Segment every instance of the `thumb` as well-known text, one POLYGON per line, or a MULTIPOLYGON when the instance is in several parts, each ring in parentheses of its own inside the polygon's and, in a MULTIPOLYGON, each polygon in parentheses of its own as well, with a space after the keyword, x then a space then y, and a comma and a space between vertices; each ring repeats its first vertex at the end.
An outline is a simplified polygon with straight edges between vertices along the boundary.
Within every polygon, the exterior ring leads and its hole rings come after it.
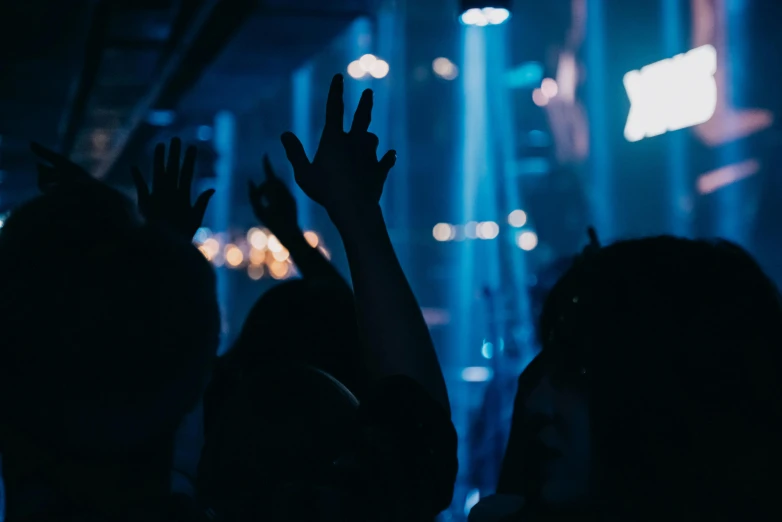
POLYGON ((390 171, 395 165, 397 158, 397 154, 395 150, 390 150, 380 160, 378 165, 379 173, 385 183, 386 178, 387 178, 390 171))
POLYGON ((202 222, 208 205, 210 200, 215 193, 215 189, 209 189, 199 195, 194 205, 193 210, 195 216, 198 218, 199 227, 202 222))
POLYGON ((149 188, 144 180, 143 176, 139 169, 134 166, 131 170, 132 174, 132 178, 137 192, 138 203, 140 207, 145 207, 150 196, 149 188))
MULTIPOLYGON (((266 178, 272 180, 276 180, 277 176, 271 164, 268 154, 264 154, 263 159, 263 167, 266 178)), ((303 147, 302 150, 303 152, 303 147)), ((286 151, 287 153, 287 148, 286 151)))
POLYGON ((285 149, 287 158, 293 167, 295 174, 299 174, 305 170, 310 164, 303 146, 298 138, 293 133, 287 132, 281 136, 282 145, 285 149))

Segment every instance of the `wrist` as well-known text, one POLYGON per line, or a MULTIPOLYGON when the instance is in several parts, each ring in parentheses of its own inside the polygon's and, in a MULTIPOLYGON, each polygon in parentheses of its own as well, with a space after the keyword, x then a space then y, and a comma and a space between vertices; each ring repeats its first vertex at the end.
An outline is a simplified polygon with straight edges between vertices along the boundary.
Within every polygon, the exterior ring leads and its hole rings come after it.
POLYGON ((327 209, 328 214, 331 220, 341 233, 344 229, 353 229, 357 227, 372 226, 381 223, 384 225, 383 213, 379 203, 352 203, 341 205, 337 205, 327 209))

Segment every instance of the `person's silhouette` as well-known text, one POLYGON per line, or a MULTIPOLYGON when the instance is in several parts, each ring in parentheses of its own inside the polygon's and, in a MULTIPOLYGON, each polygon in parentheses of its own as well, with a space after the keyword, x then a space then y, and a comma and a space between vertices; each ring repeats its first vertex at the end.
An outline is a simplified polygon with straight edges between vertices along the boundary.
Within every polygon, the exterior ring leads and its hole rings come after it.
MULTIPOLYGON (((386 179, 396 160, 396 151, 390 151, 378 160, 378 137, 369 132, 374 93, 367 89, 362 94, 349 131, 344 130, 343 76, 335 75, 330 86, 326 110, 326 121, 317 151, 310 162, 300 141, 291 133, 282 134, 282 141, 299 187, 312 199, 326 209, 345 245, 354 290, 361 343, 366 349, 366 365, 378 387, 383 390, 397 385, 419 401, 404 400, 401 391, 396 405, 392 399, 387 410, 403 404, 411 405, 408 414, 397 418, 395 429, 404 431, 411 426, 409 439, 398 434, 386 437, 408 454, 418 455, 418 461, 403 468, 414 475, 421 469, 438 470, 427 475, 424 481, 407 479, 406 502, 393 503, 383 515, 390 520, 408 520, 431 519, 450 504, 456 474, 456 444, 445 435, 452 429, 448 396, 441 368, 423 315, 394 251, 379 203, 386 179), (431 413, 416 418, 414 404, 422 408, 436 404, 440 414, 431 413), (422 417, 440 428, 416 431, 422 417), (423 436, 426 432, 439 433, 439 445, 423 436), (415 385, 406 387, 396 378, 415 385), (411 445, 423 451, 412 452, 411 445)), ((380 464, 368 467, 381 474, 385 468, 380 464)))
POLYGON ((361 399, 365 396, 369 381, 369 377, 360 347, 353 295, 344 283, 303 279, 283 282, 265 292, 249 312, 237 340, 223 358, 235 366, 257 368, 267 365, 290 362, 313 366, 325 371, 336 378, 361 399))
MULTIPOLYGON (((248 319, 236 348, 224 358, 206 396, 207 436, 199 490, 205 498, 233 518, 244 513, 259 513, 258 495, 272 495, 286 507, 302 508, 318 499, 316 512, 278 509, 273 516, 328 520, 431 520, 450 503, 457 469, 456 442, 442 375, 425 322, 395 255, 378 205, 386 175, 395 162, 391 153, 380 161, 376 160, 377 138, 367 132, 371 111, 371 90, 364 93, 350 134, 342 132, 342 77, 335 76, 329 95, 326 128, 313 164, 309 162, 294 135, 284 134, 282 140, 300 186, 329 212, 346 244, 358 313, 347 312, 353 305, 350 291, 333 277, 314 277, 279 287, 262 298, 248 319), (305 366, 314 362, 348 381, 366 379, 367 388, 355 423, 346 415, 343 423, 332 426, 341 436, 311 439, 313 428, 289 423, 297 415, 309 426, 316 426, 319 416, 294 402, 295 396, 326 411, 340 405, 337 382, 329 384, 302 376, 274 385, 282 360, 297 372, 322 377, 326 374, 305 366), (259 444, 258 440, 232 441, 220 427, 221 414, 263 426, 272 410, 282 412, 272 432, 292 434, 278 441, 280 459, 246 447, 259 444), (221 486, 232 481, 230 467, 219 469, 222 452, 231 452, 248 479, 238 488, 221 486), (349 448, 333 463, 329 462, 334 453, 320 443, 331 439, 349 448), (309 324, 293 318, 299 307, 308 311, 309 324), (318 477, 330 476, 324 499, 318 477), (282 488, 293 479, 301 481, 293 490, 282 488), (354 331, 358 350, 351 355, 354 331), (308 461, 310 473, 300 470, 308 461), (302 462, 298 455, 310 455, 302 462)), ((277 234, 279 217, 289 225, 295 218, 295 204, 266 161, 267 181, 261 186, 250 185, 251 198, 257 217, 277 234)))
POLYGON ((174 433, 182 417, 199 401, 217 348, 220 325, 213 272, 207 261, 191 244, 164 227, 144 223, 129 199, 92 179, 72 179, 56 158, 43 158, 53 164, 38 171, 50 175, 40 184, 45 193, 14 210, 0 233, 0 283, 4 289, 0 302, 0 317, 6 337, 0 349, 0 413, 0 447, 7 490, 7 519, 85 517, 126 518, 135 514, 160 515, 169 509, 170 471, 174 433))
MULTIPOLYGON (((749 255, 734 244, 661 237, 618 242, 581 257, 553 289, 546 302, 539 330, 544 347, 539 364, 540 379, 525 401, 526 412, 539 426, 537 438, 543 463, 538 502, 514 515, 519 520, 571 516, 577 520, 611 517, 635 520, 699 519, 718 520, 776 520, 779 516, 777 473, 782 460, 778 442, 782 428, 782 328, 782 310, 777 289, 749 255)), ((494 520, 476 511, 473 520, 494 520)))
POLYGON ((293 362, 316 367, 332 375, 360 398, 364 396, 369 380, 364 354, 359 345, 359 335, 353 294, 350 288, 334 267, 319 250, 308 244, 298 221, 296 201, 290 191, 274 172, 267 156, 264 156, 263 166, 266 178, 261 184, 249 183, 250 201, 256 215, 289 251, 304 279, 283 282, 264 293, 249 312, 237 340, 223 359, 235 366, 259 367, 263 365, 293 362))
POLYGON ((341 455, 351 450, 360 434, 358 422, 358 401, 349 391, 331 376, 313 367, 298 364, 274 363, 234 366, 230 362, 220 361, 205 398, 205 444, 198 470, 197 491, 200 504, 215 512, 224 520, 277 520, 280 515, 303 503, 308 504, 308 519, 316 520, 315 515, 325 510, 321 502, 308 497, 318 490, 331 490, 336 505, 341 506, 338 471, 333 464, 341 455))

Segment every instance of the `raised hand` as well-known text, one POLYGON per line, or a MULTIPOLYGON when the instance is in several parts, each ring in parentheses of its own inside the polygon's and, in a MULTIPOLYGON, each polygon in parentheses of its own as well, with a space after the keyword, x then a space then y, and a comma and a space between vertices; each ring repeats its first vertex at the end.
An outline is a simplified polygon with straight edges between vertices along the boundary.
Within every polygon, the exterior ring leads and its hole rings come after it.
POLYGON ((255 215, 280 241, 289 251, 292 258, 303 277, 308 280, 321 280, 347 286, 344 280, 327 258, 317 249, 310 246, 298 224, 297 207, 296 200, 285 184, 277 177, 267 156, 263 157, 263 165, 266 179, 258 186, 250 179, 249 184, 249 197, 255 215))
POLYGON ((54 187, 59 185, 75 183, 98 183, 87 171, 64 156, 53 151, 35 142, 31 143, 31 151, 40 159, 49 164, 39 163, 36 165, 38 172, 37 184, 40 191, 45 193, 54 187))
POLYGON ((265 176, 265 180, 257 186, 251 179, 249 183, 249 192, 250 200, 255 216, 272 231, 275 235, 284 237, 291 233, 296 234, 298 230, 297 204, 293 195, 282 180, 277 177, 266 154, 263 159, 263 165, 265 176))
POLYGON ((140 170, 133 166, 132 173, 137 192, 140 213, 149 221, 163 223, 172 227, 190 241, 202 223, 208 203, 215 191, 211 189, 200 194, 196 200, 195 204, 191 206, 191 189, 195 168, 197 149, 192 146, 187 148, 180 167, 181 140, 173 138, 170 143, 167 163, 165 155, 165 144, 159 143, 154 150, 152 189, 151 193, 140 170))
POLYGON ((373 100, 372 90, 365 90, 357 107, 350 131, 346 133, 343 127, 343 77, 337 74, 332 81, 328 96, 325 126, 314 159, 310 162, 300 141, 291 133, 283 134, 282 140, 287 156, 293 167, 297 183, 310 198, 324 206, 341 237, 346 251, 357 307, 357 312, 368 370, 377 376, 405 375, 416 381, 450 413, 450 408, 444 378, 430 334, 420 308, 395 253, 379 202, 387 175, 395 163, 396 155, 392 150, 377 160, 378 138, 369 132, 373 100))
POLYGON ((380 199, 385 181, 396 160, 396 151, 390 151, 377 160, 378 137, 368 132, 373 104, 373 92, 368 89, 364 91, 355 113, 350 132, 345 132, 343 126, 344 107, 343 98, 344 77, 338 74, 332 80, 327 101, 326 122, 314 160, 310 162, 300 141, 292 132, 284 133, 281 139, 288 158, 294 170, 296 182, 309 197, 330 211, 348 205, 377 204, 380 199))

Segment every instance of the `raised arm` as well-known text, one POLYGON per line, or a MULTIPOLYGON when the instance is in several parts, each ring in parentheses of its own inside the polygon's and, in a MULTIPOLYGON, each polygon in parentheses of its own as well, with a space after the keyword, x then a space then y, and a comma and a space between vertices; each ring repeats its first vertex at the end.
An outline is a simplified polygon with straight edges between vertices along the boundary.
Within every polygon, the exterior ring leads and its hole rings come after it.
POLYGON ((326 208, 345 244, 353 284, 361 330, 371 354, 371 360, 378 376, 405 375, 417 380, 448 412, 450 409, 444 379, 431 337, 419 306, 394 251, 379 202, 385 180, 396 159, 395 151, 390 151, 378 162, 377 155, 378 138, 369 132, 373 99, 372 90, 364 91, 355 114, 351 130, 347 134, 343 129, 343 77, 337 74, 332 81, 327 104, 326 123, 314 161, 310 162, 299 140, 291 133, 284 134, 282 140, 289 160, 293 166, 297 182, 307 195, 326 208))
POLYGON ((277 177, 267 156, 263 157, 265 180, 257 186, 253 181, 249 181, 249 197, 255 215, 259 221, 268 227, 290 253, 291 257, 304 278, 311 280, 320 280, 348 286, 331 262, 319 250, 308 243, 298 222, 298 211, 295 198, 283 181, 277 177))

